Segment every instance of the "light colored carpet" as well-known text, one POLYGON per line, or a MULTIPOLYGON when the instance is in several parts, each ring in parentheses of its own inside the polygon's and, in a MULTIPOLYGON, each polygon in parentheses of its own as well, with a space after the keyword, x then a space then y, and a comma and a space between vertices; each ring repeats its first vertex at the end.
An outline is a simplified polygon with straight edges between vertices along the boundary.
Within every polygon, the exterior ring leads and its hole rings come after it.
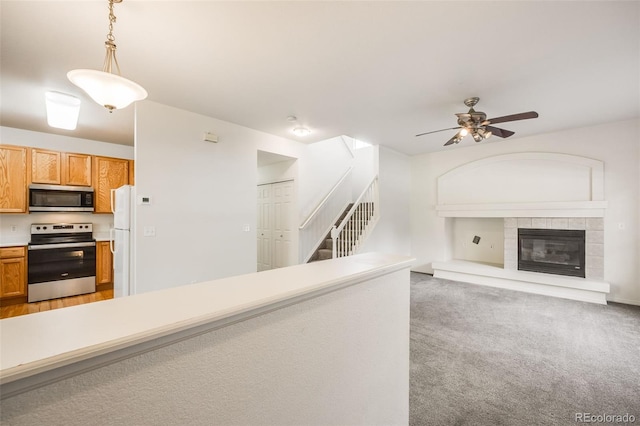
POLYGON ((576 413, 588 413, 592 415, 634 415, 636 424, 640 424, 640 307, 620 304, 598 305, 433 278, 427 274, 411 273, 411 324, 410 425, 576 425, 576 413))

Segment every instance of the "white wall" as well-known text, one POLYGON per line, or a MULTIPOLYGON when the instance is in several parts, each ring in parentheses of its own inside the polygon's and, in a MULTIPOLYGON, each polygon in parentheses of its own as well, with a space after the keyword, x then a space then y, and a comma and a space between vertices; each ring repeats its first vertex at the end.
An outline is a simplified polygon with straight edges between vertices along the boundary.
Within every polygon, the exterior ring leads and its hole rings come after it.
POLYGON ((297 170, 297 163, 295 159, 293 160, 287 160, 263 166, 258 167, 258 178, 257 183, 258 185, 263 184, 278 182, 289 180, 296 180, 298 175, 297 170))
POLYGON ((138 206, 135 235, 136 271, 136 286, 139 293, 196 282, 252 272, 256 271, 256 183, 276 173, 296 176, 298 224, 328 192, 354 161, 340 137, 307 145, 208 117, 148 101, 136 105, 136 183, 138 195, 150 195, 153 205, 138 206), (265 151, 294 158, 293 163, 258 172, 257 159, 258 151, 265 151), (204 131, 210 131, 220 136, 217 144, 202 141, 204 131), (143 237, 143 228, 155 226, 156 237, 143 237), (247 224, 250 232, 243 231, 247 224))
POLYGON ((298 165, 300 179, 299 188, 304 188, 298 199, 300 209, 299 224, 309 215, 328 193, 353 163, 353 158, 341 137, 337 137, 323 141, 306 145, 305 155, 300 157, 298 165))
POLYGON ((504 260, 504 220, 500 218, 451 218, 452 224, 452 232, 451 241, 454 259, 491 263, 494 264, 503 264, 504 260), (480 237, 480 241, 476 244, 472 242, 475 236, 480 237))
MULTIPOLYGON (((134 148, 129 146, 38 132, 6 127, 0 127, 0 140, 1 144, 25 146, 67 152, 88 154, 129 159, 134 159, 134 148)), ((49 213, 42 212, 27 214, 0 214, 0 244, 26 245, 30 238, 30 224, 35 223, 51 223, 70 222, 74 223, 85 222, 94 224, 94 235, 100 238, 108 236, 108 232, 113 222, 113 216, 109 214, 71 213, 49 213)))
POLYGON ((410 157, 380 145, 378 152, 379 158, 380 219, 375 229, 360 251, 364 252, 373 251, 409 255, 411 251, 410 206, 411 183, 410 166, 410 157))
POLYGON ((445 219, 437 216, 434 207, 436 203, 436 178, 454 168, 472 161, 506 153, 525 152, 548 152, 572 154, 605 161, 605 200, 609 202, 605 217, 605 281, 612 283, 609 300, 629 303, 640 304, 640 272, 637 266, 640 255, 639 239, 640 231, 640 169, 639 165, 640 149, 640 121, 636 119, 512 140, 494 140, 478 144, 469 144, 468 139, 453 149, 411 157, 411 176, 412 182, 411 205, 412 253, 417 259, 414 270, 424 272, 432 272, 430 262, 448 259, 445 219))
POLYGON ((379 172, 379 146, 375 145, 358 148, 354 150, 354 168, 352 176, 353 200, 357 199, 364 190, 379 172))
POLYGON ((135 232, 136 286, 138 293, 256 271, 256 211, 257 151, 262 150, 299 158, 306 147, 302 144, 215 119, 148 101, 137 103, 135 144, 136 154, 136 179, 137 195, 151 195, 154 204, 147 206, 138 206, 135 232), (204 142, 202 134, 207 131, 213 132, 219 136, 219 143, 204 142), (142 237, 145 226, 155 226, 156 237, 142 237), (243 231, 248 224, 250 232, 243 231))

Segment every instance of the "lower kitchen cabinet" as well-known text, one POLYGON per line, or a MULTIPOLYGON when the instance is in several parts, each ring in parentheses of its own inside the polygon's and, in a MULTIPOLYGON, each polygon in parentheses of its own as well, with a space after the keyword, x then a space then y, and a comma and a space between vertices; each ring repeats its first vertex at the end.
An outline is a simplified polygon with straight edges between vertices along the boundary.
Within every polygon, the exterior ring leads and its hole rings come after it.
POLYGON ((26 296, 27 280, 27 268, 26 247, 21 246, 19 247, 10 247, 0 248, 0 298, 22 297, 26 296))
POLYGON ((110 241, 100 241, 96 243, 96 285, 109 284, 113 284, 113 257, 110 248, 110 241))

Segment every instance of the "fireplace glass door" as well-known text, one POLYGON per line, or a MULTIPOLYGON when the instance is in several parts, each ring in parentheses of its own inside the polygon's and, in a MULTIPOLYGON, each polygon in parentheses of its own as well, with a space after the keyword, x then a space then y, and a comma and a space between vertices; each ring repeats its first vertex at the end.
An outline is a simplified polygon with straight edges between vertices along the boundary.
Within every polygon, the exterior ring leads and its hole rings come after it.
POLYGON ((585 230, 522 229, 518 230, 518 269, 526 271, 539 272, 581 277, 585 278, 585 230))

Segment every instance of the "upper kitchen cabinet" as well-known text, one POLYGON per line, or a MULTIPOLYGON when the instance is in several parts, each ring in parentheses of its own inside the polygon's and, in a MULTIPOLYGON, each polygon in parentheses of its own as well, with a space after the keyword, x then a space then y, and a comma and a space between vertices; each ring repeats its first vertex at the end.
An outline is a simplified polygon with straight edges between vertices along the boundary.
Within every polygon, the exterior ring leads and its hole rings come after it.
POLYGON ((0 145, 0 213, 27 213, 27 189, 28 149, 24 147, 5 145, 0 145))
POLYGON ((65 153, 54 151, 32 148, 31 151, 31 182, 41 184, 50 184, 80 186, 91 186, 91 171, 92 167, 91 162, 91 156, 84 154, 65 153))
POLYGON ((31 148, 31 155, 32 162, 31 183, 46 184, 62 184, 61 174, 62 170, 62 156, 60 152, 31 148))
POLYGON ((92 186, 92 158, 90 155, 70 153, 65 153, 63 157, 63 180, 65 185, 80 186, 92 186))
POLYGON ((121 186, 129 184, 129 160, 123 159, 95 156, 93 162, 93 177, 95 200, 95 213, 111 213, 111 189, 115 189, 121 186))

